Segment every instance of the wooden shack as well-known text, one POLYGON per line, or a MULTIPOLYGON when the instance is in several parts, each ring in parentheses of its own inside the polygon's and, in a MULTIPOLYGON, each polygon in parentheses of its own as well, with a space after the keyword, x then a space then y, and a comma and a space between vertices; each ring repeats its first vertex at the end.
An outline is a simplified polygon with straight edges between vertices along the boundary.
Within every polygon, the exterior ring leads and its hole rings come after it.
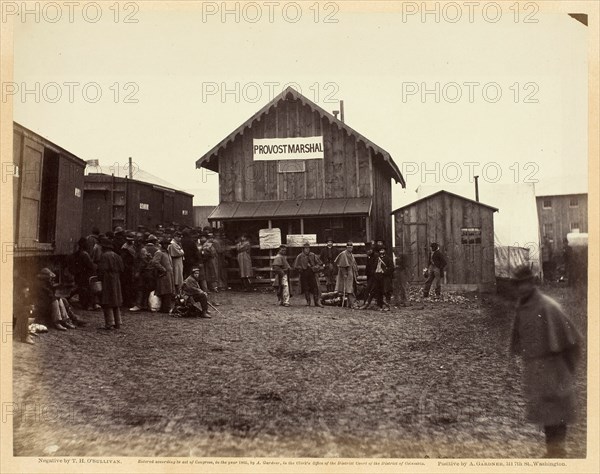
POLYGON ((391 209, 391 179, 405 187, 404 178, 388 152, 384 150, 314 103, 292 88, 287 88, 214 147, 197 160, 196 165, 219 173, 220 202, 208 219, 215 225, 222 225, 231 238, 247 232, 256 242, 260 228, 280 228, 284 243, 288 234, 316 234, 318 242, 322 243, 330 235, 339 243, 351 239, 358 242, 378 238, 392 245, 391 209))
POLYGON ((13 204, 14 254, 16 259, 34 258, 38 266, 56 257, 69 254, 73 251, 80 236, 83 207, 83 194, 85 161, 75 155, 38 134, 15 122, 13 126, 13 204))
POLYGON ((171 188, 130 178, 126 176, 116 176, 103 173, 94 172, 86 175, 84 181, 84 192, 83 196, 84 212, 81 231, 83 235, 88 235, 93 227, 98 227, 102 233, 119 226, 123 228, 134 230, 141 225, 149 229, 155 228, 157 224, 193 227, 193 195, 171 188))
POLYGON ((407 275, 410 282, 423 282, 422 270, 428 266, 431 243, 437 242, 448 261, 444 282, 452 288, 470 290, 470 289, 489 290, 495 285, 494 250, 494 235, 493 214, 499 209, 446 191, 440 191, 392 211, 395 221, 395 254, 403 256, 407 266, 407 275))

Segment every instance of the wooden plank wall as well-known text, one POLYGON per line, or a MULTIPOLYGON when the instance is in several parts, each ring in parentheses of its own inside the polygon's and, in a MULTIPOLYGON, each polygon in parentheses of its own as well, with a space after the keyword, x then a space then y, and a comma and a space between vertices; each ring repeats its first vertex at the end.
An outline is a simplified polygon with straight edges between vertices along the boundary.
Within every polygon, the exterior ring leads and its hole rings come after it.
POLYGON ((383 158, 380 156, 372 156, 373 199, 372 210, 370 219, 371 231, 371 239, 383 239, 387 247, 391 248, 392 244, 391 213, 391 178, 386 172, 383 163, 383 158))
POLYGON ((55 235, 56 243, 55 254, 70 254, 75 250, 78 239, 81 237, 81 225, 83 213, 83 202, 84 172, 85 166, 83 163, 75 162, 67 157, 59 154, 59 168, 57 202, 56 222, 55 235), (75 188, 79 189, 81 194, 78 196, 75 195, 75 188))
POLYGON ((359 197, 371 196, 373 192, 371 173, 371 154, 363 143, 358 143, 355 137, 350 135, 344 130, 297 100, 286 99, 279 102, 270 109, 261 119, 256 121, 219 153, 220 202, 286 199, 291 200, 313 198, 359 197), (282 138, 323 135, 325 160, 304 160, 305 172, 279 173, 277 161, 253 161, 252 146, 254 138, 282 138))
POLYGON ((493 211, 486 207, 446 194, 441 194, 415 204, 404 209, 404 214, 395 213, 396 243, 398 250, 407 256, 412 280, 419 280, 421 268, 427 265, 427 253, 432 242, 437 242, 448 259, 448 265, 446 273, 447 283, 454 284, 483 284, 495 282, 494 252, 493 211), (461 231, 462 227, 481 227, 481 244, 463 245, 461 239, 461 231))

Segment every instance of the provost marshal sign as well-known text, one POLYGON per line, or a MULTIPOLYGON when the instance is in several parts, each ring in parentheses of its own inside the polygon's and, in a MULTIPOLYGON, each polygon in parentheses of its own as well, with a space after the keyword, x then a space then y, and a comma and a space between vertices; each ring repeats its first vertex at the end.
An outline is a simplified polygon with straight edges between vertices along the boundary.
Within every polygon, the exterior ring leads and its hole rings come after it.
POLYGON ((264 139, 253 139, 253 160, 257 161, 270 160, 292 160, 315 159, 324 159, 323 136, 317 136, 315 137, 274 138, 264 139))

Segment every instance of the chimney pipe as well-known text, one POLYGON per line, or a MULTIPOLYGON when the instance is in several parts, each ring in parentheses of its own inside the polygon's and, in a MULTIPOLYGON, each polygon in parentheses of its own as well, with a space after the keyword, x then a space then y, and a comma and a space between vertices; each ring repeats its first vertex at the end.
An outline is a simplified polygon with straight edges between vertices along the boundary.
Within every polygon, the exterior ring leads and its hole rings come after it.
POLYGON ((479 191, 478 180, 479 176, 474 176, 475 184, 475 199, 478 203, 479 201, 479 191))
POLYGON ((340 118, 341 122, 344 122, 344 101, 342 100, 340 100, 340 118))
POLYGON ((129 179, 132 179, 133 177, 132 161, 132 157, 129 157, 128 164, 129 167, 128 170, 129 179))
POLYGON ((341 113, 337 110, 335 110, 332 112, 334 116, 337 120, 338 117, 338 114, 341 113))

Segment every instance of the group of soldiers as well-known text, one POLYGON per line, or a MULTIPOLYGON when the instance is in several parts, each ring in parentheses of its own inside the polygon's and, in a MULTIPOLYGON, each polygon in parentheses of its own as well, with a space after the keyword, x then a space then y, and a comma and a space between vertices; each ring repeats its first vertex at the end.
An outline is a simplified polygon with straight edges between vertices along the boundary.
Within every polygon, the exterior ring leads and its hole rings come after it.
POLYGON ((347 242, 345 249, 340 252, 333 247, 333 239, 328 238, 326 246, 322 249, 319 255, 311 251, 310 243, 304 243, 302 250, 291 266, 287 260, 287 246, 282 245, 271 266, 275 276, 273 285, 276 289, 279 305, 289 306, 290 291, 289 286, 289 271, 293 269, 299 273, 300 291, 305 296, 307 307, 313 302, 315 306, 322 307, 324 303, 334 300, 344 306, 351 308, 369 309, 374 299, 381 311, 389 311, 393 287, 393 281, 395 274, 399 277, 398 286, 401 305, 407 305, 406 282, 403 261, 398 260, 400 273, 396 271, 396 266, 391 256, 387 252, 382 240, 370 242, 367 252, 366 277, 366 288, 359 290, 358 267, 353 251, 354 245, 351 241, 347 242), (326 293, 320 292, 319 277, 322 273, 325 278, 326 293), (360 306, 356 305, 359 292, 364 303, 360 306))

